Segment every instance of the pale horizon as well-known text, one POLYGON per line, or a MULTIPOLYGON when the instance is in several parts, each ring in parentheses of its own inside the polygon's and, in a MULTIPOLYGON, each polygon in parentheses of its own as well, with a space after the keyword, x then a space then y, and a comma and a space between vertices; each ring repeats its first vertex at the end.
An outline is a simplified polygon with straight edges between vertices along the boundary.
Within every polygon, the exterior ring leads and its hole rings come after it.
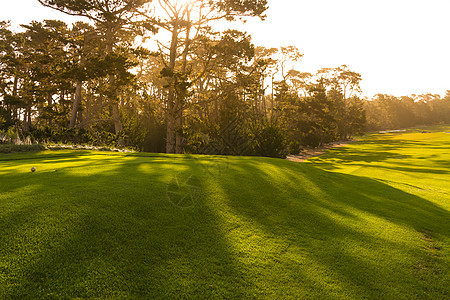
MULTIPOLYGON (((418 95, 427 93, 445 95, 446 90, 450 90, 448 47, 450 43, 446 39, 446 32, 449 27, 446 20, 450 5, 450 1, 440 0, 418 1, 390 0, 369 1, 345 0, 341 1, 325 0, 308 1, 298 0, 269 0, 269 8, 266 20, 252 19, 245 24, 232 26, 247 32, 253 37, 253 43, 258 46, 273 47, 295 45, 305 57, 295 66, 299 71, 314 72, 323 67, 336 67, 346 63, 352 70, 361 74, 363 79, 361 86, 363 91, 362 95, 370 98, 379 93, 397 96, 418 95)), ((35 0, 18 0, 2 4, 0 11, 0 20, 11 20, 13 26, 17 28, 21 24, 26 24, 34 20, 41 21, 45 19, 59 19, 70 22, 78 19, 42 6, 35 0)))

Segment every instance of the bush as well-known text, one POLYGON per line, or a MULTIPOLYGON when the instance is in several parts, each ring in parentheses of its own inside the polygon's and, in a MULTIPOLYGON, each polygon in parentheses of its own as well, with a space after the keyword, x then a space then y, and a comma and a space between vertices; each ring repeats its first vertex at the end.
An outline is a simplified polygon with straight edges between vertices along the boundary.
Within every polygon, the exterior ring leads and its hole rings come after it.
POLYGON ((30 135, 26 135, 22 134, 20 130, 16 128, 12 127, 7 128, 9 129, 2 131, 1 129, 0 132, 0 144, 4 144, 25 145, 30 145, 34 144, 34 140, 30 135))
POLYGON ((286 140, 285 136, 280 127, 274 124, 268 123, 263 123, 258 125, 258 126, 254 132, 255 136, 254 137, 253 149, 255 155, 268 157, 285 158, 286 156, 286 140))
POLYGON ((85 144, 95 146, 120 147, 119 141, 124 138, 124 132, 117 134, 106 131, 99 131, 91 130, 89 131, 82 128, 66 128, 54 129, 47 127, 45 128, 32 128, 30 132, 34 139, 40 142, 44 143, 67 144, 80 145, 85 144))
POLYGON ((288 148, 288 153, 294 155, 296 155, 300 153, 302 149, 301 148, 301 144, 297 141, 290 141, 288 148))
POLYGON ((36 152, 46 150, 45 146, 41 145, 42 144, 24 145, 4 144, 0 144, 0 153, 6 153, 25 152, 36 152))

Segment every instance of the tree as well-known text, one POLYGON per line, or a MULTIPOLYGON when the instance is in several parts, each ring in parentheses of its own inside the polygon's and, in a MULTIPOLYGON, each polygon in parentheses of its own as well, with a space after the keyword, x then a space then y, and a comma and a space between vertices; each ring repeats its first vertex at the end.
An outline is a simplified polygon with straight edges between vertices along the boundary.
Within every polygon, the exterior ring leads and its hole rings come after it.
MULTIPOLYGON (((37 118, 37 122, 43 122, 47 126, 51 126, 54 122, 58 127, 66 125, 64 123, 68 108, 68 104, 62 95, 66 94, 71 88, 70 83, 65 76, 68 70, 68 53, 66 49, 68 42, 68 27, 64 22, 55 20, 46 20, 43 22, 33 22, 29 25, 22 25, 26 30, 22 37, 25 42, 22 55, 23 54, 30 78, 34 86, 32 93, 33 100, 33 107, 39 111, 37 118)), ((27 124, 27 128, 31 124, 27 124)))
POLYGON ((316 147, 335 140, 337 123, 335 117, 335 102, 327 96, 325 88, 322 81, 317 82, 319 83, 310 86, 309 93, 311 96, 303 98, 300 105, 302 114, 301 126, 300 126, 303 133, 302 138, 302 143, 306 145, 316 147))
POLYGON ((313 77, 314 76, 310 73, 306 72, 301 72, 293 69, 288 72, 287 78, 291 84, 291 88, 300 96, 302 96, 307 97, 310 92, 311 92, 311 88, 313 85, 312 81, 313 77))
POLYGON ((219 20, 233 21, 239 18, 257 16, 264 18, 263 14, 267 8, 267 0, 250 1, 232 0, 197 0, 189 1, 161 0, 153 3, 153 11, 161 13, 155 24, 158 28, 168 32, 171 39, 165 43, 159 39, 158 44, 161 54, 161 59, 164 66, 161 75, 166 79, 167 97, 165 101, 167 133, 166 140, 166 153, 181 153, 183 142, 182 134, 183 114, 186 108, 188 92, 194 81, 198 80, 205 75, 209 67, 208 63, 204 64, 202 70, 196 74, 191 73, 196 62, 189 59, 196 44, 204 40, 205 35, 215 35, 209 27, 219 20))
MULTIPOLYGON (((115 1, 102 0, 37 0, 43 5, 52 8, 70 15, 86 17, 95 23, 96 29, 105 42, 105 61, 113 62, 116 64, 121 61, 125 63, 117 49, 134 40, 135 36, 144 34, 144 30, 149 30, 154 31, 155 29, 151 23, 143 20, 142 13, 145 4, 149 3, 152 0, 113 0, 115 1)), ((106 84, 108 88, 106 95, 110 102, 112 107, 112 118, 116 133, 120 132, 123 129, 120 118, 119 103, 119 97, 120 83, 117 77, 119 71, 114 74, 109 74, 106 84)), ((80 82, 77 82, 78 95, 75 101, 80 102, 80 82)))
POLYGON ((262 110, 265 116, 267 116, 268 109, 266 101, 266 79, 272 75, 272 79, 271 82, 272 86, 271 105, 271 116, 273 116, 273 82, 274 84, 273 74, 277 66, 277 61, 274 56, 279 52, 278 48, 267 48, 259 46, 255 48, 255 56, 254 61, 256 74, 258 74, 260 78, 260 101, 262 104, 262 110))
POLYGON ((297 61, 303 57, 303 54, 300 53, 297 47, 293 46, 289 46, 285 47, 280 47, 279 58, 278 62, 279 64, 279 69, 280 69, 283 80, 286 80, 286 76, 288 76, 289 72, 286 72, 286 68, 288 63, 292 63, 297 61))
MULTIPOLYGON (((91 57, 100 55, 95 50, 100 48, 100 45, 97 34, 94 27, 82 22, 76 22, 73 27, 70 34, 71 40, 71 53, 73 65, 72 66, 72 79, 75 83, 75 92, 72 107, 69 128, 73 128, 76 126, 78 118, 78 124, 81 120, 81 115, 80 110, 82 102, 82 90, 84 81, 90 78, 87 63, 91 57)), ((91 76, 91 79, 96 77, 91 76)))
POLYGON ((337 116, 338 124, 338 129, 342 140, 347 140, 349 136, 349 131, 347 119, 349 116, 349 99, 352 97, 361 93, 360 83, 362 79, 360 74, 350 70, 347 65, 343 65, 336 68, 324 68, 318 71, 317 76, 323 79, 324 85, 328 87, 330 95, 336 102, 341 104, 339 115, 337 116))
POLYGON ((250 38, 247 34, 233 30, 228 30, 217 36, 205 36, 202 43, 196 43, 192 48, 191 61, 203 62, 208 61, 206 69, 199 63, 200 67, 192 66, 192 74, 202 73, 207 70, 203 76, 193 82, 196 91, 192 96, 186 99, 186 114, 185 119, 188 124, 190 133, 187 137, 188 147, 192 149, 192 140, 198 142, 194 147, 204 153, 205 140, 215 151, 207 150, 206 153, 213 152, 224 154, 243 155, 248 149, 249 132, 248 126, 254 116, 258 114, 257 104, 254 100, 259 96, 260 77, 257 72, 258 66, 251 60, 254 56, 254 46, 250 43, 250 38), (199 136, 195 137, 196 131, 205 137, 203 141, 199 136))
POLYGON ((0 128, 6 128, 14 124, 17 120, 17 106, 19 102, 17 98, 18 78, 16 75, 16 70, 15 65, 16 65, 14 44, 15 34, 11 31, 9 22, 2 21, 0 24, 0 101, 0 128))

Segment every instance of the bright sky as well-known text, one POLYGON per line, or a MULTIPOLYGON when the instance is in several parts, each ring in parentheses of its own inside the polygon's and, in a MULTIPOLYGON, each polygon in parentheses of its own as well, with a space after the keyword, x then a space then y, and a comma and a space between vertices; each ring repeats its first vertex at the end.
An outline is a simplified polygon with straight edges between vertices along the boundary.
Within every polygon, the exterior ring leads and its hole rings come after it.
MULTIPOLYGON (((370 97, 377 93, 384 93, 399 96, 413 94, 431 93, 444 95, 446 90, 450 90, 450 24, 448 20, 450 9, 450 0, 281 0, 269 0, 268 18, 263 22, 254 19, 239 27, 252 35, 255 44, 270 47, 296 45, 305 56, 296 68, 302 71, 313 72, 323 67, 334 67, 344 64, 348 64, 351 70, 361 73, 363 78, 362 87, 364 95, 370 97)), ((37 0, 0 0, 0 20, 10 19, 15 26, 33 20, 54 19, 75 20, 63 14, 40 6, 37 0)))

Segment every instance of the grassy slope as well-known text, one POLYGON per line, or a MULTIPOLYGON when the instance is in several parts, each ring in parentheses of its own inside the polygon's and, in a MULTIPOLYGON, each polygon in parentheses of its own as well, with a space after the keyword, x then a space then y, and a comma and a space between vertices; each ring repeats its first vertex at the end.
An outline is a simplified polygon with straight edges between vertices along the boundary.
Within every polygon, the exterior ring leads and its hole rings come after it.
POLYGON ((55 298, 237 298, 321 298, 441 299, 449 296, 449 231, 450 187, 447 182, 450 170, 450 134, 445 134, 450 128, 439 128, 441 133, 415 133, 374 136, 365 141, 331 151, 325 156, 301 163, 266 158, 179 156, 77 152, 43 152, 36 154, 0 155, 0 299, 55 298), (36 174, 29 171, 32 165, 37 168, 36 174))

